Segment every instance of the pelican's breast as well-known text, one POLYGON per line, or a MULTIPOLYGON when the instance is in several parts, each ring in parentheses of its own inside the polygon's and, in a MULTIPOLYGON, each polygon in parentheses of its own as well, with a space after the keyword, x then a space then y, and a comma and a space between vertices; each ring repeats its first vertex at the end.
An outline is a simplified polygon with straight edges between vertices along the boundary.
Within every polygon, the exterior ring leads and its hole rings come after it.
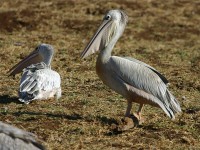
POLYGON ((105 63, 103 62, 99 59, 97 59, 96 66, 96 72, 99 77, 104 83, 105 84, 107 85, 109 80, 110 73, 109 69, 110 71, 109 67, 109 63, 105 63))
POLYGON ((127 97, 128 91, 126 85, 118 76, 112 69, 112 67, 110 61, 109 61, 105 63, 104 63, 101 61, 97 60, 96 66, 96 70, 97 74, 99 77, 103 82, 103 83, 112 89, 116 92, 124 96, 125 97, 127 97))

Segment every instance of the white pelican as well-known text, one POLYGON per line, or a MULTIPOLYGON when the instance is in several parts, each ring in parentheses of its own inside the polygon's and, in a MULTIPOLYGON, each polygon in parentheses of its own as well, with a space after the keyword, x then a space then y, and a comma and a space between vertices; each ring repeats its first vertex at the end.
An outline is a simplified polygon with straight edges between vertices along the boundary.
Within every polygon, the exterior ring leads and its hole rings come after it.
POLYGON ((19 101, 23 102, 27 104, 31 101, 35 100, 39 100, 46 99, 56 96, 56 99, 59 99, 61 96, 61 88, 60 83, 61 85, 61 80, 60 75, 56 72, 52 70, 50 65, 54 52, 54 50, 52 46, 47 44, 40 44, 38 47, 25 58, 18 63, 9 70, 11 76, 21 72, 23 69, 22 79, 21 77, 19 92, 19 101))
POLYGON ((3 150, 45 150, 45 147, 40 144, 36 139, 36 136, 33 134, 29 132, 24 131, 15 127, 4 123, 0 121, 0 149, 3 150))
POLYGON ((125 117, 130 117, 131 115, 132 102, 140 103, 139 110, 134 114, 138 121, 142 120, 141 114, 142 108, 144 104, 148 104, 154 106, 160 107, 170 118, 174 119, 176 113, 181 112, 181 109, 179 103, 167 88, 167 79, 156 70, 152 67, 138 60, 131 58, 127 58, 115 56, 111 56, 112 49, 122 34, 126 25, 128 20, 128 16, 124 12, 120 10, 110 10, 105 16, 102 23, 82 53, 80 58, 85 58, 96 51, 100 51, 97 59, 96 66, 96 71, 99 77, 104 83, 116 92, 120 94, 127 99, 127 103, 128 103, 125 115, 125 117))

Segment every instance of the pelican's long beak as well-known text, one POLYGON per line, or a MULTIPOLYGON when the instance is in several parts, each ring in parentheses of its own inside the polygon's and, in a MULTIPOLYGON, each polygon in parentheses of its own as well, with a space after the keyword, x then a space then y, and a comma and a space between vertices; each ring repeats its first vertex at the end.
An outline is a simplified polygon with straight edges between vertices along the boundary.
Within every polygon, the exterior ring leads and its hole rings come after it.
POLYGON ((38 49, 37 51, 37 47, 33 52, 26 57, 17 64, 11 68, 8 72, 9 74, 9 76, 18 74, 19 73, 25 68, 32 64, 38 63, 42 61, 42 56, 40 55, 38 49))
POLYGON ((92 38, 84 50, 81 54, 81 58, 85 58, 91 54, 95 53, 96 51, 101 50, 107 45, 109 39, 110 33, 111 28, 112 30, 112 25, 113 21, 111 20, 104 20, 100 26, 97 31, 92 38))

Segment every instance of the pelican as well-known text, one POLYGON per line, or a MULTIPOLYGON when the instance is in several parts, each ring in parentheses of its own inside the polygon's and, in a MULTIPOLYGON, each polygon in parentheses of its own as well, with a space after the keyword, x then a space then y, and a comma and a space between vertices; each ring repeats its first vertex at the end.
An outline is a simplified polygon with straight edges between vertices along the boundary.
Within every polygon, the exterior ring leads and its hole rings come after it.
POLYGON ((36 136, 33 134, 29 132, 27 132, 13 126, 7 124, 0 121, 0 149, 3 150, 26 150, 24 149, 33 150, 45 150, 45 147, 40 144, 36 139, 36 136))
POLYGON ((155 69, 149 65, 136 59, 132 58, 121 57, 115 56, 111 56, 112 49, 122 34, 126 25, 128 20, 128 16, 124 12, 120 10, 110 10, 104 17, 102 23, 90 41, 81 54, 82 59, 97 51, 100 51, 96 63, 96 70, 97 74, 104 84, 105 84, 116 92, 120 94, 127 99, 127 108, 125 113, 125 117, 131 117, 132 102, 138 103, 139 107, 138 111, 134 115, 138 121, 142 121, 142 109, 144 104, 148 104, 152 106, 160 107, 171 119, 175 119, 175 114, 181 112, 181 109, 179 104, 175 97, 173 96, 167 88, 168 80, 155 69))
POLYGON ((32 101, 34 100, 38 100, 47 99, 55 96, 58 100, 61 96, 61 86, 60 88, 61 80, 60 75, 56 72, 52 70, 51 69, 51 62, 54 52, 54 50, 52 46, 47 44, 40 44, 38 47, 25 58, 18 63, 9 70, 10 74, 14 76, 15 75, 23 71, 22 77, 20 82, 20 86, 18 94, 19 94, 19 101, 23 102, 27 104, 32 101))

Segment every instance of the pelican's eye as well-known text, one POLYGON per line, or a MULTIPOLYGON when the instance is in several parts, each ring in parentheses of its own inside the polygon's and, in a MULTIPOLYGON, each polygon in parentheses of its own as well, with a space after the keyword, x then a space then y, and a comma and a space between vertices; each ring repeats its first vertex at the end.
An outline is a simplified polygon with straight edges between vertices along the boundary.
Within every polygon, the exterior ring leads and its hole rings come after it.
POLYGON ((111 18, 110 14, 109 16, 108 14, 106 17, 105 15, 105 20, 110 20, 111 18))

